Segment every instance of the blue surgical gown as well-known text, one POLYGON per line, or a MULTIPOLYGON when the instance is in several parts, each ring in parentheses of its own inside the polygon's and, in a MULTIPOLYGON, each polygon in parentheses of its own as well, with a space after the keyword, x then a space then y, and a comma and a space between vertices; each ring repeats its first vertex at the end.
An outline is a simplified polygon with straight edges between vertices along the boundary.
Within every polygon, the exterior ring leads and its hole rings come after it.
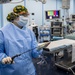
POLYGON ((9 24, 5 26, 0 29, 0 75, 35 75, 35 68, 32 61, 32 57, 36 58, 37 57, 38 57, 39 52, 35 49, 29 52, 18 57, 14 59, 15 63, 13 64, 3 64, 1 63, 2 59, 8 56, 12 57, 13 56, 20 53, 24 52, 30 49, 32 49, 36 47, 37 47, 37 42, 33 32, 27 28, 26 27, 23 29, 21 29, 11 23, 9 23, 9 24))

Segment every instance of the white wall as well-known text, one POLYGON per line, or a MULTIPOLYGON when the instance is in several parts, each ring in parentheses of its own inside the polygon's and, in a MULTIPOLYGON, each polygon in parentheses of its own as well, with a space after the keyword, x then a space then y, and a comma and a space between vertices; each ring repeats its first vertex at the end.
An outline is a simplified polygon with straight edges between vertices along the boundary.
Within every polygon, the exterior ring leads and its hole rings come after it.
POLYGON ((75 0, 74 1, 73 6, 74 4, 73 8, 74 6, 74 14, 75 12, 75 0))
POLYGON ((57 8, 55 9, 60 10, 60 17, 64 16, 63 15, 62 3, 62 0, 55 0, 58 2, 56 4, 57 8))
POLYGON ((1 9, 0 14, 0 29, 2 26, 2 22, 3 24, 2 20, 3 14, 2 16, 2 12, 1 8, 2 10, 2 5, 0 5, 0 11, 1 9))
POLYGON ((69 15, 74 13, 74 8, 75 10, 74 6, 75 6, 74 2, 75 0, 70 0, 70 4, 69 15))
POLYGON ((30 14, 30 21, 33 17, 35 19, 35 23, 38 25, 42 25, 42 3, 41 2, 37 2, 33 0, 26 0, 26 7, 28 10, 30 14), (32 17, 31 13, 35 13, 34 17, 33 15, 32 17))
MULTIPOLYGON (((8 22, 6 18, 8 14, 8 13, 12 12, 14 7, 17 5, 22 4, 20 5, 24 5, 24 2, 20 2, 22 3, 13 4, 7 3, 8 4, 3 4, 3 26, 7 24, 8 22)), ((15 0, 17 1, 19 0, 15 0)))

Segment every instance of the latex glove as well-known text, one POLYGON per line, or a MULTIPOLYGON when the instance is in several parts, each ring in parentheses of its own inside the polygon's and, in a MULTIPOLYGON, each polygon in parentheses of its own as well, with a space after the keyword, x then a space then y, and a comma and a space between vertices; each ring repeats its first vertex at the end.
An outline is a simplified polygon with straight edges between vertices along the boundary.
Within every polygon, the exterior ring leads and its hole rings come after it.
POLYGON ((38 51, 39 55, 42 55, 43 51, 44 50, 40 50, 38 51))
POLYGON ((2 61, 3 64, 10 64, 12 60, 11 57, 5 57, 7 58, 3 58, 2 61))
POLYGON ((32 55, 33 58, 39 58, 43 51, 44 50, 33 50, 32 55))

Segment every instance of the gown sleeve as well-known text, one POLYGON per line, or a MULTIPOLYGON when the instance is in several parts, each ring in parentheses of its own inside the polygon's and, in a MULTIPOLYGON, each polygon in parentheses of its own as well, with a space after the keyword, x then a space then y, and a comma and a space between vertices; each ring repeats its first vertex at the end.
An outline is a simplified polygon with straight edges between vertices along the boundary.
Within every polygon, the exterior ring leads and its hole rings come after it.
POLYGON ((0 32, 0 60, 1 62, 3 58, 7 57, 7 56, 4 52, 5 48, 4 47, 4 37, 1 31, 0 32))
POLYGON ((32 47, 32 49, 34 49, 34 50, 32 50, 31 54, 33 58, 37 58, 40 57, 40 55, 41 55, 43 50, 37 50, 37 48, 36 47, 38 47, 38 43, 36 39, 35 35, 33 31, 31 31, 31 39, 32 39, 32 42, 31 42, 32 43, 32 46, 31 47, 32 47), (34 49, 35 47, 36 49, 34 49))

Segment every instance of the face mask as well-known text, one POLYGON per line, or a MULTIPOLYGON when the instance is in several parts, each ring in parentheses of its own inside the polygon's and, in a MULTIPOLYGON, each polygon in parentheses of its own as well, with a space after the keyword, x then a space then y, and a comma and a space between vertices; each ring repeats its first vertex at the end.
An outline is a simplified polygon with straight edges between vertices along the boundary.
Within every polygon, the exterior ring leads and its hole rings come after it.
POLYGON ((19 21, 16 21, 19 26, 23 26, 27 25, 28 21, 28 18, 26 17, 20 16, 19 19, 19 21))

